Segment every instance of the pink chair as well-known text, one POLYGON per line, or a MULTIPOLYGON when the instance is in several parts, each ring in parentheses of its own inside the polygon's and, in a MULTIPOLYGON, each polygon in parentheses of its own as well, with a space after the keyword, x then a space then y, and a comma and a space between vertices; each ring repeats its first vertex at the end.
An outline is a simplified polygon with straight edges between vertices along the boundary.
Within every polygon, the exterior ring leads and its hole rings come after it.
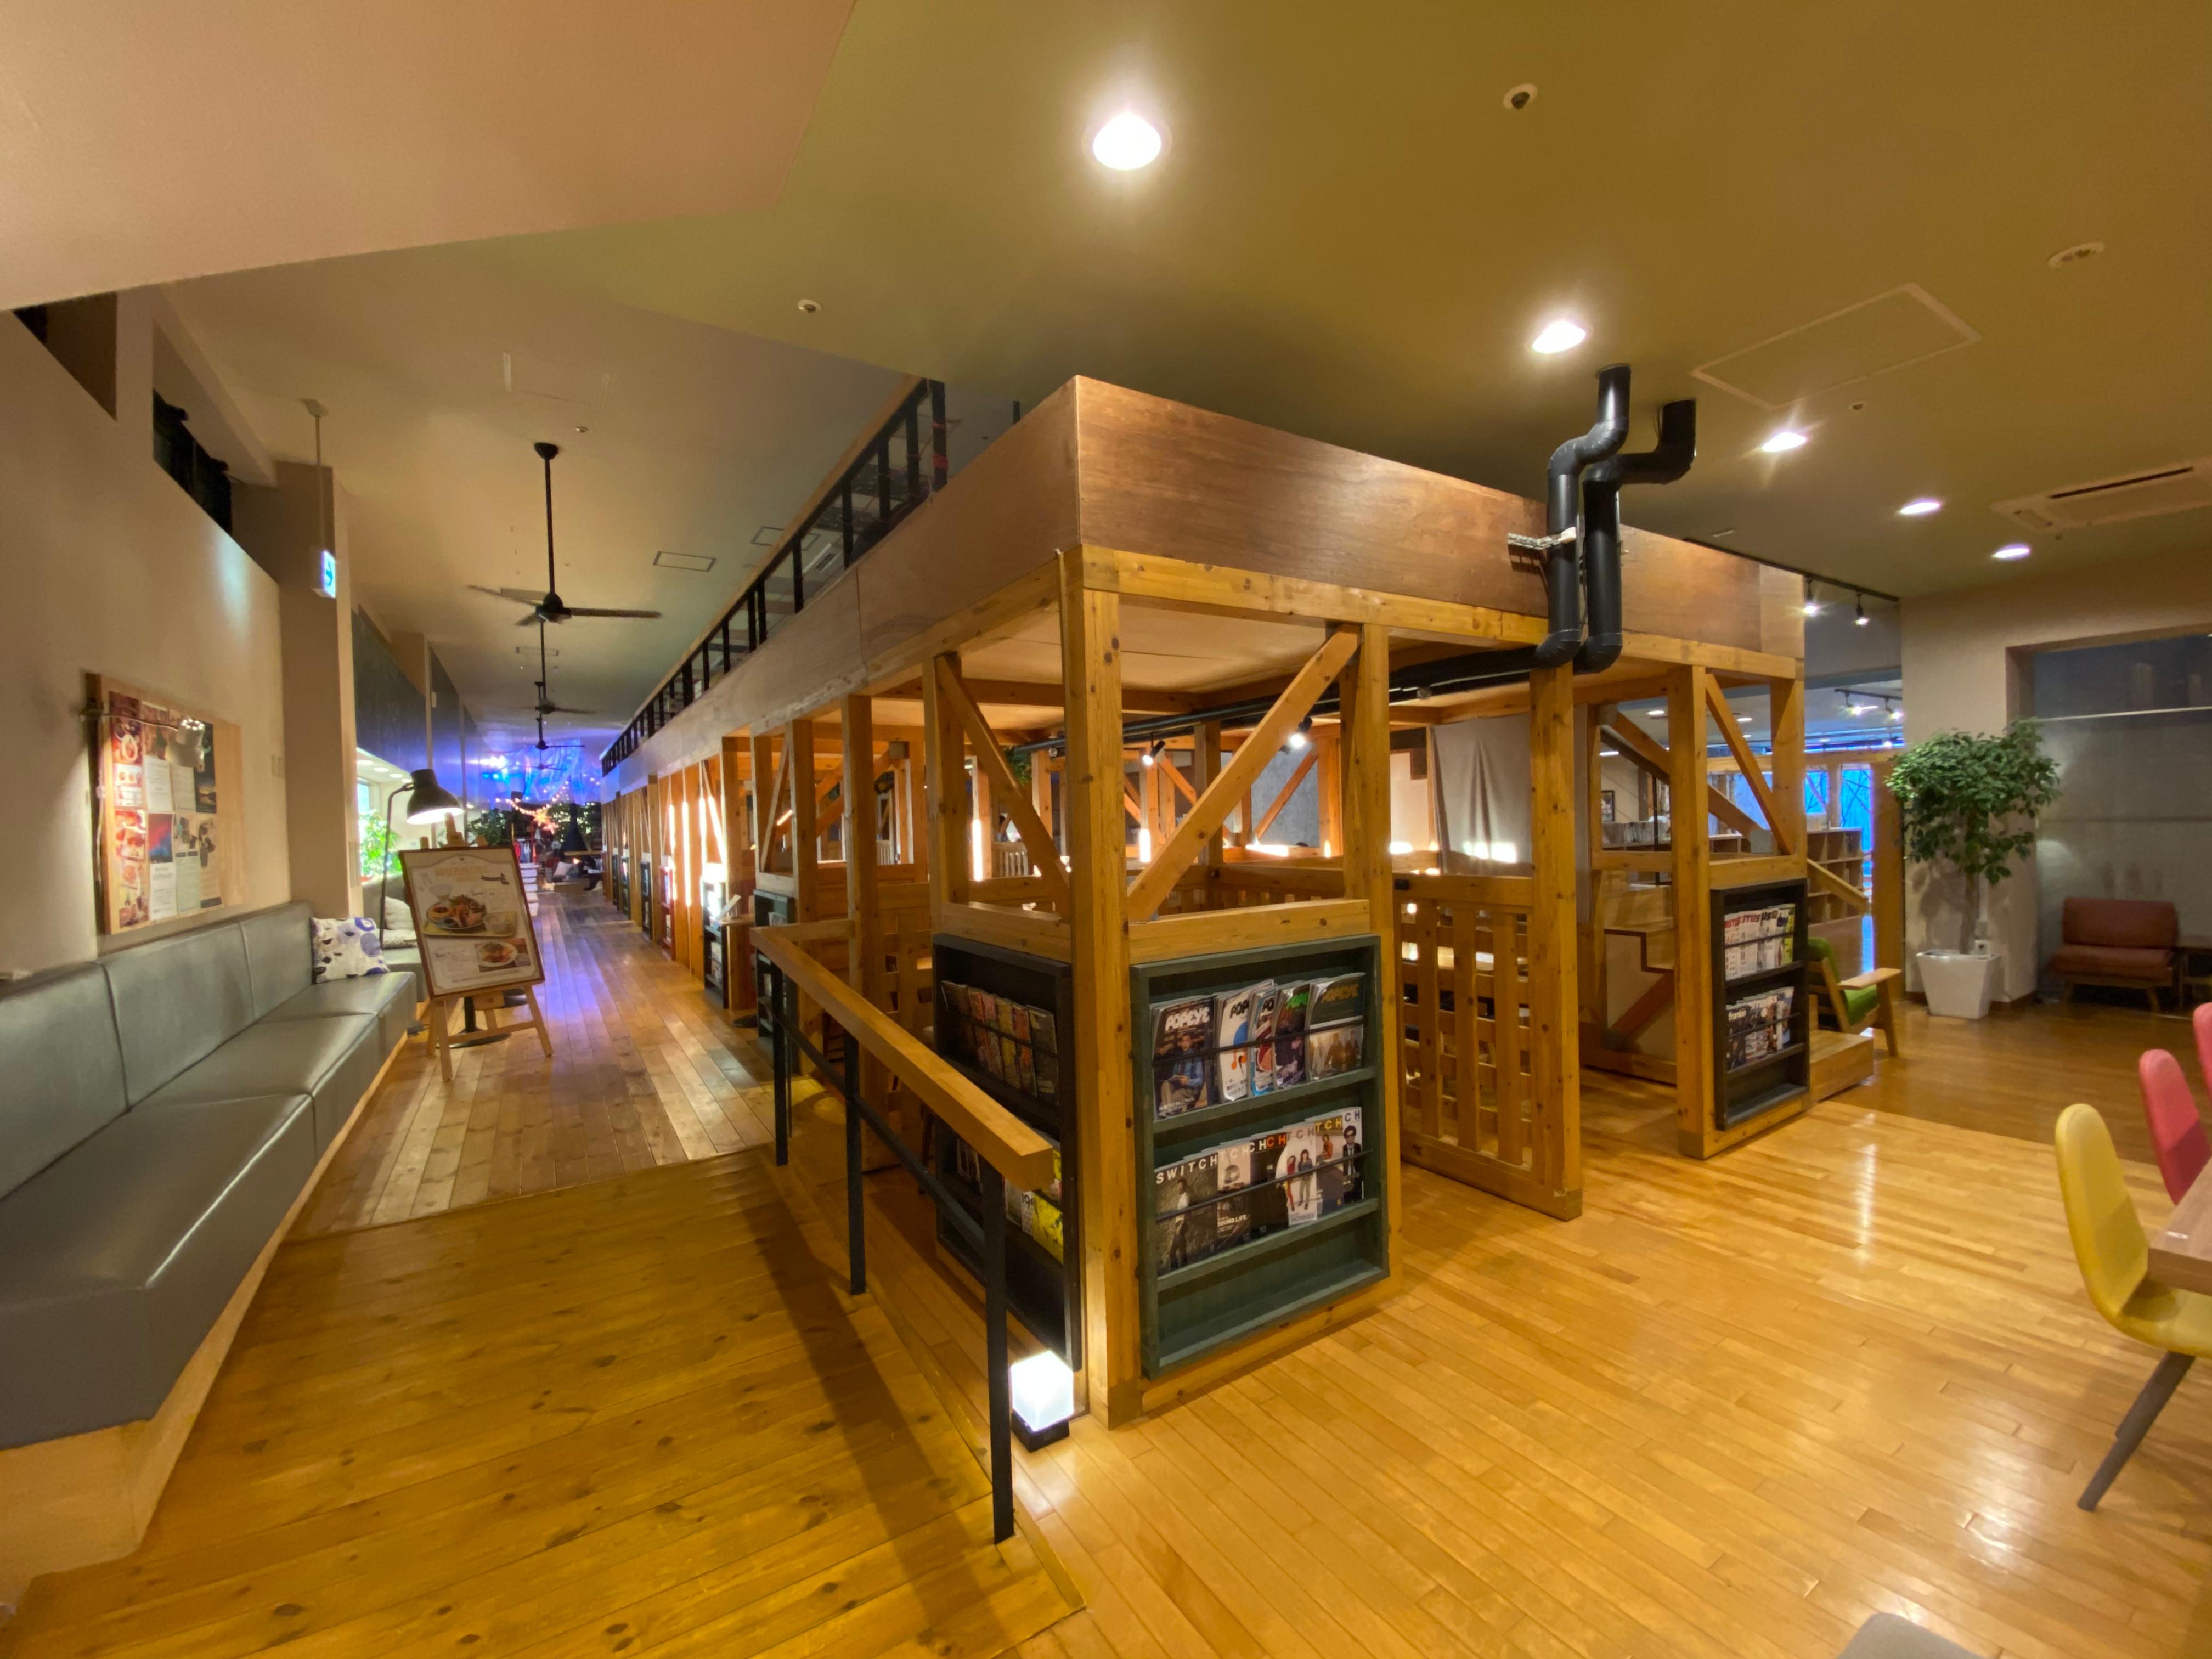
POLYGON ((2208 1091, 2212 1091, 2212 1001, 2198 1006, 2192 1014, 2192 1023, 2201 1076, 2207 1082, 2208 1091))
MULTIPOLYGON (((2184 1073, 2176 1059, 2165 1049, 2143 1052, 2139 1062, 2139 1080, 2153 1148, 2170 1198, 2178 1203, 2212 1157, 2212 1141, 2209 1141, 2184 1073)), ((2207 1026, 2199 1021, 2200 1042, 2207 1026)))

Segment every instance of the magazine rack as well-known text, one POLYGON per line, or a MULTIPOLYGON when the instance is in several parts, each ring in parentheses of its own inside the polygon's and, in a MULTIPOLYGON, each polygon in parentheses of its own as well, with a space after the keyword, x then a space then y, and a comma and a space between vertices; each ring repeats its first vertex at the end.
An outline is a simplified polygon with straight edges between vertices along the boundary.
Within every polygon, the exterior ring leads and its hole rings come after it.
MULTIPOLYGON (((1007 1295, 1012 1312, 1037 1340, 1057 1352, 1073 1370, 1082 1365, 1082 1300, 1079 1138, 1069 1131, 1078 1084, 1072 1041, 1067 1040, 1074 1014, 1071 969, 1066 963, 941 934, 932 939, 933 971, 939 1000, 935 1029, 937 1050, 969 1079, 1054 1143, 1061 1155, 1061 1251, 1059 1260, 1010 1218, 1006 1232, 1007 1295), (944 1001, 947 984, 962 984, 1054 1012, 1058 1045, 1052 1053, 1054 1098, 1048 1100, 981 1070, 948 1039, 951 1026, 944 1001)), ((939 1178, 980 1221, 982 1196, 980 1183, 963 1175, 959 1167, 960 1139, 941 1122, 933 1125, 928 1154, 939 1178)), ((936 1231, 939 1249, 981 1282, 983 1267, 964 1235, 939 1215, 936 1231)))
MULTIPOLYGON (((1389 1211, 1396 1160, 1381 1080, 1385 1035, 1378 1000, 1378 943, 1372 935, 1140 964, 1131 974, 1141 1349, 1146 1376, 1152 1378, 1355 1292, 1389 1272, 1389 1211), (1155 1115, 1154 1009, 1190 999, 1232 994, 1259 981, 1311 981, 1353 973, 1362 976, 1363 1063, 1342 1073, 1226 1103, 1200 1106, 1164 1118, 1155 1115), (1355 1158, 1360 1196, 1310 1222, 1279 1228, 1170 1269, 1160 1267, 1157 1171, 1227 1143, 1249 1140, 1351 1108, 1362 1110, 1364 1146, 1355 1158)), ((1258 1190, 1257 1182, 1170 1214, 1169 1221, 1258 1190)))
POLYGON ((1732 1127, 1808 1092, 1810 1084, 1811 997, 1807 977, 1808 889, 1806 881, 1793 880, 1716 890, 1709 910, 1711 987, 1715 1127, 1732 1127), (1751 926, 1753 937, 1779 942, 1781 962, 1764 968, 1738 963, 1738 972, 1729 973, 1729 920, 1787 911, 1779 929, 1751 926), (1751 1044, 1764 1050, 1747 1056, 1737 1051, 1738 1027, 1752 1027, 1759 1036, 1773 1030, 1775 1037, 1751 1044), (1778 1022, 1761 1017, 1760 1004, 1778 993, 1790 996, 1788 1015, 1778 1022))

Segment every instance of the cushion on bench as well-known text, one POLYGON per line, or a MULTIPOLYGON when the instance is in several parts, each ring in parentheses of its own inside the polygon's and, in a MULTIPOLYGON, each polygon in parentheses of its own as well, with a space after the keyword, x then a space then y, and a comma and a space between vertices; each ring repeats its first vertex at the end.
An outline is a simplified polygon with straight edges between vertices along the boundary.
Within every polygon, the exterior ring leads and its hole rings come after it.
POLYGON ((95 963, 83 963, 35 976, 0 994, 0 1198, 22 1184, 125 1110, 125 1079, 106 979, 95 963))
POLYGON ((119 1036, 128 1102, 134 1106, 241 1031, 252 1020, 251 981, 244 939, 237 924, 230 923, 118 951, 99 964, 107 977, 119 1036))
POLYGON ((307 1182, 317 1156, 311 1105, 302 1093, 184 1103, 147 1103, 114 1120, 0 1202, 0 1445, 14 1446, 151 1417, 307 1182))
POLYGON ((331 1141, 374 1079, 383 1057, 377 1020, 365 1014, 331 1014, 307 1019, 264 1021, 253 1025, 159 1091, 139 1108, 277 1093, 309 1095, 314 1103, 314 1145, 318 1153, 331 1141))
POLYGON ((2173 947, 2179 937, 2178 910, 2170 901, 2073 896, 2064 899, 2062 909, 2062 940, 2067 945, 2160 950, 2173 947))
POLYGON ((2051 957, 2048 968, 2056 975, 2094 979, 2116 979, 2163 986, 2170 982, 2173 975, 2172 953, 2166 950, 2077 944, 2063 945, 2051 957))

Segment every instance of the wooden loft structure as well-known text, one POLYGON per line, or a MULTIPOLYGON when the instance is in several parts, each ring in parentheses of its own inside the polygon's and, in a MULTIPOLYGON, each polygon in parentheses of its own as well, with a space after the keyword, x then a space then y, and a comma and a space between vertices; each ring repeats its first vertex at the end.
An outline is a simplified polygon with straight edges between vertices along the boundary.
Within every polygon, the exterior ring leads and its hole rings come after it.
MULTIPOLYGON (((945 1022, 933 988, 951 958, 1028 965, 1065 980, 1075 1097, 1064 1103, 1072 1167, 1068 1351, 1089 1408, 1114 1422, 1161 1407, 1389 1295, 1399 1283, 1397 1164, 1402 1158, 1559 1217, 1581 1206, 1579 1096, 1599 877, 1664 878, 1661 902, 1700 933, 1714 894, 1808 877, 1802 814, 1802 581, 1721 551, 1630 530, 1624 539, 1625 653, 1601 674, 1539 670, 1524 683, 1425 696, 1392 690, 1392 669, 1537 641, 1546 630, 1542 576, 1508 550, 1507 534, 1541 532, 1537 502, 1081 379, 1048 398, 683 714, 623 758, 610 823, 610 883, 635 919, 691 961, 695 873, 714 836, 733 912, 723 948, 741 959, 748 921, 804 924, 849 984, 917 1036, 945 1022), (1153 1121, 1147 998, 1276 962, 1367 964, 1364 1177, 1336 1225, 1292 1230, 1171 1271, 1155 1261, 1155 1182, 1200 1127, 1239 1134, 1267 1115, 1262 1095, 1153 1121), (1735 842, 1679 833, 1662 852, 1593 852, 1594 755, 1625 700, 1666 698, 1673 749, 1641 736, 1637 751, 1689 800, 1710 790, 1705 730, 1741 749, 1721 691, 1759 685, 1773 701, 1773 787, 1735 842), (1527 860, 1508 866, 1390 847, 1393 736, 1482 714, 1528 720, 1534 832, 1527 860), (1255 796, 1261 769, 1310 720, 1324 843, 1316 854, 1268 858, 1252 845, 1279 802, 1255 796), (1129 722, 1237 705, 1247 712, 1162 739, 1131 742, 1129 722)), ((1810 1096, 1780 1093, 1754 1116, 1717 1124, 1707 958, 1686 947, 1670 964, 1680 1147, 1705 1157, 1788 1119, 1810 1096)))

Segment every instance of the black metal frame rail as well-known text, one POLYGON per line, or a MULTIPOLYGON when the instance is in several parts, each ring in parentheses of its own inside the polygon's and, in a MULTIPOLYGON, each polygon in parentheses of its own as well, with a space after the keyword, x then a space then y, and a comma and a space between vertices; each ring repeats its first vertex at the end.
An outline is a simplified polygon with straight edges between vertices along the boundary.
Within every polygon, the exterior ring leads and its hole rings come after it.
MULTIPOLYGON (((853 463, 831 483, 817 511, 784 538, 774 556, 682 664, 667 677, 601 757, 603 775, 613 770, 658 730, 704 694, 714 680, 757 650, 784 622, 804 608, 806 598, 808 542, 827 534, 836 538, 838 573, 850 567, 923 501, 944 488, 948 474, 945 388, 940 381, 923 380, 873 434, 853 463), (926 469, 920 428, 925 404, 932 432, 926 469), (892 462, 893 442, 902 438, 902 465, 892 462)), ((823 561, 815 560, 817 590, 823 561)))
POLYGON ((846 1181, 850 1292, 866 1295, 862 1124, 871 1127, 937 1205, 937 1212, 975 1246, 984 1269, 989 1457, 995 1541, 1003 1542, 1014 1534, 1004 1174, 986 1160, 979 1160, 983 1202, 980 1224, 926 1163, 865 1099, 860 1082, 860 1048, 850 1032, 844 1033, 842 1061, 833 1062, 799 1032, 797 986, 765 953, 756 953, 774 1016, 769 1033, 773 1059, 775 1158, 779 1166, 788 1163, 792 1080, 799 1054, 811 1058, 845 1105, 846 1181))

